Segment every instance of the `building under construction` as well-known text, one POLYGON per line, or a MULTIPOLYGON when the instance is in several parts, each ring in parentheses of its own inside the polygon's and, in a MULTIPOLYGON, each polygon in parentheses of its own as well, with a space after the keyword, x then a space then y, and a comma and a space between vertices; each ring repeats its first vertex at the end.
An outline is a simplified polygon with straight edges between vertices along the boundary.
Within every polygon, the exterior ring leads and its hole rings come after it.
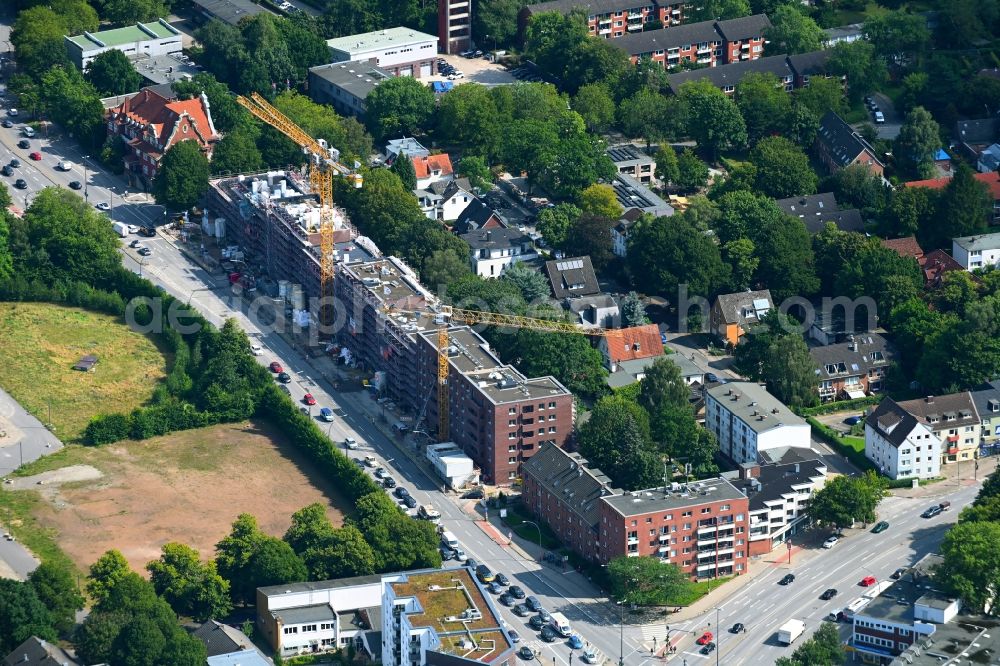
MULTIPOLYGON (((450 326, 448 354, 449 433, 437 439, 456 442, 474 461, 486 482, 507 486, 518 476, 521 462, 531 456, 544 441, 562 446, 573 429, 574 417, 573 395, 554 377, 527 378, 515 368, 500 361, 483 338, 468 326, 450 326)), ((392 257, 370 262, 337 265, 335 284, 338 306, 345 309, 346 325, 341 328, 338 338, 354 363, 376 374, 376 389, 415 416, 420 428, 433 432, 438 421, 438 331, 445 321, 437 312, 440 302, 418 282, 416 275, 402 260, 392 257)))
MULTIPOLYGON (((214 215, 224 218, 228 242, 238 245, 260 271, 276 282, 285 281, 301 286, 304 303, 299 307, 308 308, 309 298, 320 297, 320 231, 321 208, 307 181, 296 171, 288 170, 236 176, 211 181, 207 205, 214 215)), ((365 238, 360 238, 342 209, 336 208, 332 213, 337 262, 347 263, 370 260, 379 255, 377 247, 365 238)))

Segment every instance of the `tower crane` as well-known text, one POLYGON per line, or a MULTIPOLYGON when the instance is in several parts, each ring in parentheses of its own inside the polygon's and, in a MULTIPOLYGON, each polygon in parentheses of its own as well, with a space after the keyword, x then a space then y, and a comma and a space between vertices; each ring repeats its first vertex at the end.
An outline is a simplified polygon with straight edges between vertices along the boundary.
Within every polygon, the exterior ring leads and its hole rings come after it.
POLYGON ((600 327, 584 328, 569 322, 498 313, 457 308, 441 305, 433 309, 411 310, 388 308, 389 313, 411 314, 433 316, 437 328, 437 347, 438 351, 437 368, 438 441, 447 441, 450 427, 448 406, 449 402, 448 383, 449 369, 448 350, 449 344, 448 327, 455 324, 472 326, 480 324, 535 330, 544 332, 580 334, 595 337, 605 337, 615 330, 600 327))
POLYGON ((335 261, 333 181, 334 176, 349 177, 356 188, 362 187, 362 177, 339 162, 339 151, 329 146, 325 140, 313 138, 299 126, 257 93, 251 93, 250 97, 237 96, 236 101, 258 119, 280 132, 298 145, 309 158, 309 179, 312 192, 318 195, 320 206, 320 294, 323 304, 318 315, 322 324, 329 325, 333 320, 332 305, 334 269, 335 261))

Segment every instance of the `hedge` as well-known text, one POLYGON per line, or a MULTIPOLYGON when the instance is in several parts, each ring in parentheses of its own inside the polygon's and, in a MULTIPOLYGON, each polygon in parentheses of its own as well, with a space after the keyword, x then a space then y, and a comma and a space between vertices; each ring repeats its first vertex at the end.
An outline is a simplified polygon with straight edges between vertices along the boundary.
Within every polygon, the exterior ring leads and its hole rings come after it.
POLYGON ((858 411, 866 407, 878 404, 882 398, 878 396, 865 396, 867 397, 850 400, 838 401, 825 403, 815 407, 805 408, 798 410, 802 416, 814 416, 842 411, 858 411))
POLYGON ((869 469, 878 471, 870 460, 865 456, 863 451, 859 452, 845 443, 834 431, 810 416, 806 420, 818 437, 842 454, 863 471, 869 469))

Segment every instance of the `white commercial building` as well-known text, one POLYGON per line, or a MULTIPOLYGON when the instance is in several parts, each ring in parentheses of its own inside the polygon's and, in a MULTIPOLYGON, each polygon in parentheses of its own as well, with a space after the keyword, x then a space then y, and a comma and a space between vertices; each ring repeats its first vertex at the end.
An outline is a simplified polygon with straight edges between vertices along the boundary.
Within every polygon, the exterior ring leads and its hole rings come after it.
POLYGON ((912 414, 890 398, 885 398, 865 420, 865 454, 876 466, 880 472, 892 479, 917 478, 935 478, 940 476, 941 450, 941 440, 912 414))
POLYGON ((1000 263, 1000 232, 988 234, 981 234, 953 239, 953 246, 952 257, 967 270, 971 271, 980 268, 1000 263))
POLYGON ((470 483, 475 483, 478 479, 478 475, 475 471, 473 460, 463 452, 462 448, 451 442, 427 445, 426 457, 440 477, 453 489, 461 488, 470 483))
POLYGON ((810 426, 760 385, 750 382, 733 382, 712 387, 705 392, 706 426, 716 436, 722 453, 738 464, 758 461, 759 452, 784 447, 810 448, 810 426))
POLYGON ((67 52, 71 61, 81 70, 85 69, 95 57, 107 51, 118 50, 131 59, 140 56, 156 56, 182 53, 182 33, 161 18, 155 22, 143 23, 94 33, 86 32, 80 35, 64 37, 67 52))
POLYGON ((333 62, 366 62, 377 66, 396 76, 407 76, 422 77, 434 75, 437 52, 438 37, 403 27, 397 27, 378 31, 348 36, 327 40, 327 44, 330 49, 333 62))

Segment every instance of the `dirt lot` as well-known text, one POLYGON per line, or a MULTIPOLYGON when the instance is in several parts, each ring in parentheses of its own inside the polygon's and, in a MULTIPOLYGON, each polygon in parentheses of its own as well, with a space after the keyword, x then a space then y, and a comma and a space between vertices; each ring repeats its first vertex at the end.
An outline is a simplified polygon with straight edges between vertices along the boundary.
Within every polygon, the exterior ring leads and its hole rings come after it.
POLYGON ((329 506, 328 514, 336 526, 342 523, 345 502, 329 483, 309 476, 309 463, 289 447, 278 434, 253 422, 218 426, 140 442, 129 442, 102 448, 71 447, 34 465, 35 476, 18 478, 7 488, 38 491, 46 501, 36 504, 37 523, 52 530, 59 545, 82 570, 110 548, 121 550, 136 571, 158 556, 162 544, 176 540, 192 546, 208 557, 214 552, 214 544, 224 536, 238 513, 247 512, 256 516, 263 531, 280 537, 290 524, 290 514, 308 504, 321 501, 329 506))

